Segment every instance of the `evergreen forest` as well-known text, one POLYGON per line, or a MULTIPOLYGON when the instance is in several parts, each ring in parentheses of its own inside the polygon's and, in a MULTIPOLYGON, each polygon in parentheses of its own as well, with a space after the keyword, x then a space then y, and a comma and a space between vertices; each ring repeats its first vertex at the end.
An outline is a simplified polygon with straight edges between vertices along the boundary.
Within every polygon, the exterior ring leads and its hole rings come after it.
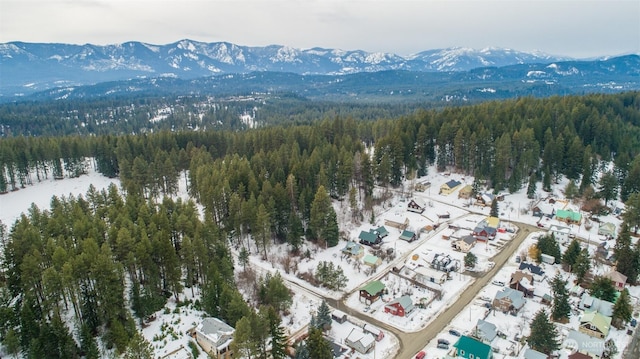
MULTIPOLYGON (((296 119, 285 107, 255 128, 236 123, 238 114, 220 106, 211 116, 227 116, 228 120, 209 121, 218 127, 181 123, 175 130, 165 118, 162 128, 129 127, 133 123, 118 121, 120 113, 113 112, 113 133, 95 121, 91 131, 61 122, 50 128, 34 109, 67 107, 91 111, 90 104, 57 102, 49 105, 5 104, 0 116, 4 125, 0 146, 0 192, 5 193, 30 186, 45 179, 81 176, 91 168, 108 177, 119 177, 121 186, 99 191, 92 187, 85 195, 51 198, 50 209, 33 206, 14 223, 3 224, 0 233, 1 252, 0 283, 0 340, 11 353, 23 352, 28 358, 79 358, 94 355, 97 337, 118 353, 125 353, 135 340, 136 325, 164 306, 170 297, 180 301, 183 291, 197 288, 202 294, 197 304, 210 315, 250 329, 255 321, 278 330, 273 312, 285 311, 286 295, 266 295, 274 285, 263 284, 257 313, 239 291, 234 274, 243 263, 233 263, 231 248, 267 256, 269 245, 286 243, 292 256, 310 255, 301 251, 303 242, 336 247, 342 236, 332 201, 343 201, 351 208, 355 221, 370 221, 373 206, 384 200, 374 188, 399 188, 405 179, 424 177, 430 166, 483 179, 496 192, 515 192, 540 181, 546 191, 563 176, 575 183, 575 195, 608 200, 638 201, 640 189, 640 91, 617 94, 530 98, 435 109, 354 106, 346 112, 321 110, 322 105, 310 104, 305 115, 296 119), (191 200, 177 198, 179 179, 186 179, 191 200), (69 314, 78 319, 71 331, 64 323, 69 314)), ((640 216, 626 216, 628 227, 638 229, 640 216)))

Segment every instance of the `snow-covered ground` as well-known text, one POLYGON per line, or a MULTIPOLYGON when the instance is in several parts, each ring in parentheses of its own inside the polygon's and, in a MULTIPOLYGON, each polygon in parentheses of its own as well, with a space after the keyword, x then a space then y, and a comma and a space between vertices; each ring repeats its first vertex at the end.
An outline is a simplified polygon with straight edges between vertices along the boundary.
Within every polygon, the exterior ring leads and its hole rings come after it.
MULTIPOLYGON (((333 248, 318 248, 307 244, 312 254, 311 259, 298 259, 297 272, 286 273, 279 258, 287 253, 286 248, 275 245, 270 248, 269 262, 262 261, 258 254, 252 253, 251 260, 259 275, 276 271, 293 284, 294 298, 291 313, 283 322, 290 335, 298 333, 308 324, 311 313, 317 309, 323 296, 337 299, 346 296, 345 305, 406 332, 419 331, 456 299, 461 292, 475 278, 463 270, 450 274, 442 299, 433 299, 433 292, 421 288, 389 272, 394 268, 412 267, 423 258, 436 253, 443 253, 463 263, 464 253, 452 250, 451 241, 471 233, 474 227, 489 215, 490 207, 478 206, 466 199, 458 198, 459 189, 474 182, 472 178, 454 174, 446 175, 438 173, 432 168, 429 175, 413 182, 405 183, 403 191, 394 192, 392 197, 375 210, 375 223, 352 223, 347 201, 334 203, 342 231, 348 238, 357 242, 359 233, 384 225, 389 232, 381 246, 382 251, 393 249, 394 258, 385 261, 374 271, 342 256, 341 250, 347 242, 343 241, 333 248), (346 286, 340 292, 314 286, 298 278, 297 274, 314 271, 320 261, 328 261, 341 268, 348 279, 346 286), (397 317, 384 312, 384 304, 404 294, 410 295, 414 304, 423 301, 429 304, 424 308, 417 308, 406 317, 397 317), (383 281, 388 290, 381 300, 369 306, 359 300, 358 289, 374 279, 383 281), (411 243, 398 239, 402 231, 384 223, 388 221, 400 222, 409 221, 407 229, 420 234, 418 240, 411 243), (440 185, 453 179, 463 183, 456 191, 448 195, 438 194, 440 185), (421 214, 407 211, 407 204, 412 198, 425 204, 427 209, 421 214), (431 182, 430 187, 423 192, 409 190, 417 182, 431 182)), ((48 180, 0 196, 0 220, 9 227, 33 203, 42 209, 48 208, 52 195, 85 195, 91 183, 98 190, 120 182, 116 179, 108 179, 92 171, 76 179, 48 180)), ((492 299, 500 288, 490 283, 464 311, 451 323, 451 327, 468 334, 479 318, 485 317, 507 335, 507 339, 500 339, 495 345, 501 354, 518 353, 521 358, 524 352, 513 341, 513 332, 528 333, 528 324, 542 304, 531 298, 517 317, 491 312, 485 306, 487 297, 492 299)), ((184 333, 197 324, 203 313, 194 310, 191 305, 177 306, 172 298, 165 309, 155 314, 156 319, 143 329, 144 335, 154 347, 158 356, 181 346, 188 347, 189 337, 184 333)), ((549 203, 546 199, 529 200, 524 189, 515 194, 505 194, 499 205, 501 228, 514 229, 510 221, 538 225, 539 218, 532 215, 531 210, 535 205, 549 203)), ((515 234, 507 231, 497 233, 497 238, 486 243, 477 243, 471 251, 478 257, 477 272, 491 268, 491 259, 515 234)), ((571 233, 587 242, 592 253, 603 237, 599 235, 597 223, 592 222, 589 229, 584 220, 581 225, 570 226, 571 233)), ((357 353, 360 358, 384 358, 392 356, 398 349, 398 340, 386 331, 385 339, 376 343, 375 352, 364 355, 357 353)), ((516 269, 515 256, 536 242, 532 234, 515 253, 511 260, 495 276, 495 280, 507 282, 516 269)), ((351 317, 349 322, 334 325, 328 334, 340 345, 352 329, 364 324, 351 317)), ((556 199, 555 208, 579 210, 577 204, 563 200, 562 191, 566 182, 556 184, 551 194, 538 190, 538 194, 556 199)), ((628 338, 625 333, 614 329, 609 337, 614 339, 619 349, 624 347, 628 338)), ((437 343, 427 343, 428 358, 444 357, 446 351, 435 348, 437 343)), ((555 219, 543 219, 538 236, 552 225, 567 225, 555 219)), ((612 222, 619 228, 621 222, 614 214, 600 217, 601 222, 612 222)), ((552 278, 560 267, 543 264, 547 277, 552 278)), ((630 291, 635 301, 640 295, 640 287, 630 287, 630 291)), ((445 332, 438 336, 454 343, 456 338, 445 332)), ((608 270, 608 266, 600 265, 595 268, 595 273, 603 273, 608 270)), ((186 289, 182 296, 184 300, 191 299, 191 289, 186 289)), ((565 326, 577 327, 575 314, 565 326)), ((185 185, 181 182, 180 196, 186 198, 185 185)), ((548 281, 541 281, 535 284, 548 287, 548 281)), ((372 253, 372 248, 365 246, 365 253, 372 253)))

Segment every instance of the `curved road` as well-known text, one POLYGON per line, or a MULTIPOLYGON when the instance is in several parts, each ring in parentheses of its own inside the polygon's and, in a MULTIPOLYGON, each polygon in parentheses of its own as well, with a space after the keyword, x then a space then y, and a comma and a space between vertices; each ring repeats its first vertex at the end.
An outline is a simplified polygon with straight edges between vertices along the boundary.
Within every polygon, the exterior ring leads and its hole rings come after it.
POLYGON ((395 357, 398 358, 411 358, 414 354, 423 349, 426 344, 433 339, 449 325, 453 320, 473 299, 482 288, 487 285, 495 273, 502 267, 530 233, 540 230, 539 228, 527 224, 510 222, 520 228, 515 237, 497 254, 491 260, 496 264, 490 271, 486 272, 484 276, 476 279, 465 291, 461 293, 457 301, 447 308, 435 318, 423 329, 417 332, 407 333, 369 316, 359 311, 354 310, 343 303, 343 299, 339 300, 329 298, 325 298, 327 304, 363 321, 368 322, 388 331, 395 335, 399 341, 399 350, 395 357))

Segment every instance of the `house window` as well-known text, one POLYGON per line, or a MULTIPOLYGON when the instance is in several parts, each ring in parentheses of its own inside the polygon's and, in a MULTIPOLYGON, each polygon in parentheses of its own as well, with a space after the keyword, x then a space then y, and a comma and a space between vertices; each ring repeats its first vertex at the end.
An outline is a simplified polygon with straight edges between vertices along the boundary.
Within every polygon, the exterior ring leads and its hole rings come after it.
POLYGON ((465 355, 465 351, 464 350, 460 350, 460 355, 463 356, 465 355))
POLYGON ((474 355, 473 354, 469 354, 469 359, 474 359, 474 355))

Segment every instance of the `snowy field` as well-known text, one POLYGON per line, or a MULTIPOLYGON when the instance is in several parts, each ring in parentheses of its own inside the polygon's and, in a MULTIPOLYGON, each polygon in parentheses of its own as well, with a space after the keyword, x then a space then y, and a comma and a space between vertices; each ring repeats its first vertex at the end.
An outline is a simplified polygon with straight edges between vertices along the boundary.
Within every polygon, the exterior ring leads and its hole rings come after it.
MULTIPOLYGON (((451 274, 444 286, 446 290, 442 299, 433 299, 433 292, 420 288, 388 272, 397 267, 412 266, 415 256, 419 260, 434 253, 443 253, 463 263, 464 253, 453 250, 451 244, 454 239, 470 234, 477 224, 489 215, 489 207, 475 205, 466 199, 458 198, 458 190, 474 179, 453 174, 446 176, 431 169, 430 175, 418 180, 431 182, 431 186, 423 192, 410 191, 411 183, 405 183, 404 190, 396 193, 375 211, 375 223, 353 223, 346 201, 333 204, 339 217, 340 229, 349 239, 357 242, 359 233, 384 225, 389 232, 381 245, 381 251, 393 250, 395 258, 383 261, 374 271, 350 258, 348 262, 341 252, 346 240, 331 248, 308 247, 312 254, 311 259, 299 259, 296 272, 285 273, 280 260, 287 252, 283 246, 271 246, 268 262, 262 261, 257 253, 252 253, 251 261, 259 275, 277 271, 293 284, 294 297, 291 314, 282 321, 290 335, 299 334, 309 322, 310 316, 318 307, 323 296, 338 299, 344 297, 346 306, 406 332, 419 331, 456 299, 459 294, 475 279, 463 270, 451 274), (298 274, 314 271, 320 261, 328 261, 341 268, 349 281, 341 291, 333 291, 312 285, 299 278, 298 274), (424 308, 417 308, 406 317, 398 317, 384 312, 384 304, 403 294, 410 295, 414 303, 430 303, 424 308), (358 289, 373 279, 382 281, 389 290, 380 300, 369 306, 359 301, 358 289), (401 222, 409 221, 407 229, 419 234, 419 239, 411 243, 398 239, 402 231, 384 223, 388 221, 401 222), (457 190, 447 196, 438 193, 439 186, 453 178, 463 183, 457 190), (407 204, 412 198, 426 204, 426 211, 420 214, 407 211, 407 204), (437 230, 426 229, 437 225, 437 230)), ((0 196, 0 219, 9 229, 14 221, 33 204, 47 210, 52 196, 85 195, 91 183, 97 190, 105 189, 111 184, 119 184, 118 179, 109 179, 93 172, 78 178, 59 180, 46 180, 23 189, 0 196)), ((528 324, 537 310, 543 306, 537 298, 528 300, 523 310, 515 317, 489 311, 485 306, 488 298, 492 299, 501 287, 490 284, 479 293, 474 301, 451 323, 451 327, 463 333, 470 333, 478 319, 485 318, 496 325, 499 331, 508 334, 506 339, 501 338, 493 344, 503 356, 523 357, 523 351, 514 340, 513 333, 528 334, 528 324)), ((166 308, 156 313, 156 319, 143 329, 144 336, 155 347, 157 357, 181 346, 187 347, 190 339, 185 333, 197 324, 203 315, 188 305, 178 307, 172 298, 166 308)), ((538 225, 539 219, 531 214, 533 206, 548 203, 546 197, 561 199, 552 205, 557 209, 580 211, 578 206, 570 201, 562 201, 562 191, 566 182, 556 184, 551 194, 538 190, 546 198, 528 199, 524 189, 514 194, 505 194, 499 205, 501 229, 516 229, 510 221, 538 225)), ((498 233, 495 239, 484 243, 477 243, 471 250, 478 258, 477 272, 491 269, 491 258, 516 235, 506 231, 498 233)), ((583 240, 592 254, 604 237, 598 234, 598 223, 583 221, 581 225, 570 226, 571 233, 583 240)), ((375 347, 375 352, 364 355, 357 353, 358 358, 388 358, 398 350, 398 340, 386 331, 385 336, 375 347)), ((535 235, 527 238, 508 263, 495 276, 494 280, 506 283, 517 268, 515 256, 535 242, 535 235)), ((350 331, 364 324, 351 317, 351 321, 341 324, 335 323, 328 335, 341 345, 350 331)), ((613 329, 609 335, 621 351, 629 338, 624 331, 613 329)), ((442 358, 447 351, 436 348, 436 342, 426 344, 428 358, 442 358)), ((552 225, 566 225, 556 219, 543 219, 537 237, 552 225)), ((563 336, 569 328, 577 328, 578 316, 572 315, 570 322, 559 327, 563 336)), ((602 222, 611 222, 619 228, 621 221, 614 214, 598 218, 602 222)), ((553 277, 560 267, 542 264, 548 279, 553 277)), ((629 287, 637 309, 640 292, 639 287, 629 287)), ((594 268, 596 275, 608 271, 608 266, 599 265, 594 268)), ((454 343, 456 338, 445 332, 438 336, 454 343)), ((187 198, 182 176, 179 196, 187 198)), ((180 298, 192 299, 191 291, 187 288, 180 298)), ((536 283, 549 292, 547 279, 536 283)), ((372 254, 372 249, 365 245, 365 254, 372 254)), ((568 350, 564 350, 561 359, 567 358, 568 350)), ((609 206, 623 206, 615 202, 609 206)))

